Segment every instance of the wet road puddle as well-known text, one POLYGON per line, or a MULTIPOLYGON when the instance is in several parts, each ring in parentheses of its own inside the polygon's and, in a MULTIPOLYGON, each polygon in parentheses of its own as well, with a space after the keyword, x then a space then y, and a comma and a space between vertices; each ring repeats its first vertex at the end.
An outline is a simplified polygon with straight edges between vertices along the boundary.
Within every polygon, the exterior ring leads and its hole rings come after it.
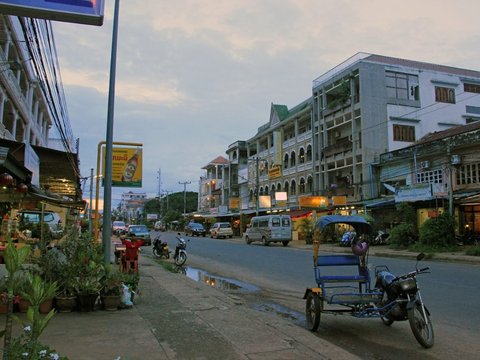
MULTIPOLYGON (((247 283, 234 279, 212 275, 205 271, 197 268, 185 267, 181 270, 186 276, 195 281, 205 283, 220 290, 241 292, 246 293, 251 293, 260 291, 260 288, 252 284, 247 283)), ((257 311, 263 312, 289 320, 298 325, 303 325, 305 322, 305 315, 287 308, 281 305, 271 302, 263 301, 261 302, 250 302, 250 307, 257 311)))
POLYGON ((255 292, 261 290, 257 286, 234 279, 227 278, 209 274, 205 271, 200 269, 190 267, 186 267, 185 270, 186 270, 185 275, 195 281, 199 282, 203 282, 207 284, 220 290, 236 291, 243 292, 255 292))

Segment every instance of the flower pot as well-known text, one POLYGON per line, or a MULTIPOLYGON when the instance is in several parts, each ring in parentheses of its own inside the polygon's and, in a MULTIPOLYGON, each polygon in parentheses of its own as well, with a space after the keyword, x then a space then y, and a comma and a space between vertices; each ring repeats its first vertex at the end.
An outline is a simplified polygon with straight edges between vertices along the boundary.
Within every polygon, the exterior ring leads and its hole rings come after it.
POLYGON ((22 298, 21 297, 18 303, 18 309, 20 313, 26 313, 28 309, 29 305, 30 307, 30 303, 29 301, 22 298))
POLYGON ((82 312, 90 312, 95 310, 95 306, 98 296, 97 294, 79 294, 78 297, 79 310, 82 312))
POLYGON ((77 297, 75 296, 57 296, 56 299, 56 308, 58 312, 63 313, 72 312, 75 307, 76 307, 77 301, 77 297))
POLYGON ((121 303, 121 296, 119 295, 102 295, 101 298, 103 305, 104 309, 108 311, 113 311, 118 310, 119 307, 121 303))
POLYGON ((39 305, 39 312, 42 314, 46 314, 50 312, 52 310, 53 306, 53 298, 51 298, 46 300, 39 305))
MULTIPOLYGON (((47 299, 39 305, 39 311, 41 314, 45 314, 49 312, 53 307, 53 299, 47 299)), ((29 306, 32 304, 28 300, 20 298, 19 302, 18 303, 18 308, 19 312, 23 313, 27 313, 29 306)))

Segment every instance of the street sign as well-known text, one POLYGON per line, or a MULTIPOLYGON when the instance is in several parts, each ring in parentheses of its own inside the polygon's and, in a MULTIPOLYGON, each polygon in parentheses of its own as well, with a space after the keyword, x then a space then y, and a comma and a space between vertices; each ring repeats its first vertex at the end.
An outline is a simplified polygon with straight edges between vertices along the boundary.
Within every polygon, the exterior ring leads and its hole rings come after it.
POLYGON ((0 13, 4 14, 60 21, 100 26, 103 24, 104 12, 104 0, 0 0, 0 13))

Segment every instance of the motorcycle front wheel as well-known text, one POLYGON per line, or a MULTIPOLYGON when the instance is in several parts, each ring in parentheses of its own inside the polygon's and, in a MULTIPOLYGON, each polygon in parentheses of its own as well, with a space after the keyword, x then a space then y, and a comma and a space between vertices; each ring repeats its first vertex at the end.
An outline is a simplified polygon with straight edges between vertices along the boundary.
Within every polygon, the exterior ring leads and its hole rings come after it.
POLYGON ((153 250, 153 255, 157 258, 161 258, 161 253, 158 249, 154 247, 153 250))
POLYGON ((185 252, 182 251, 178 253, 178 254, 175 258, 175 263, 177 266, 181 266, 186 262, 187 258, 187 256, 185 252))
POLYGON ((421 303, 417 302, 412 309, 408 310, 408 318, 411 329, 417 341, 425 348, 429 348, 433 346, 434 342, 434 336, 433 327, 428 313, 425 308, 425 317, 424 314, 423 307, 421 303))
POLYGON ((320 323, 321 313, 322 304, 319 295, 311 291, 307 296, 306 303, 306 314, 307 326, 309 330, 314 331, 318 329, 320 323))

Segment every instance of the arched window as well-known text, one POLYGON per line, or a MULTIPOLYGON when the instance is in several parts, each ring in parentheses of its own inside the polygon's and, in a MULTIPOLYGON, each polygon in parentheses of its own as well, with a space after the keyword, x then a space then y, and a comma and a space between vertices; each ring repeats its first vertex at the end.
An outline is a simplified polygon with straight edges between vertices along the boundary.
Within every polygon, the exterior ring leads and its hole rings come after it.
POLYGON ((284 159, 284 169, 288 168, 289 162, 289 155, 287 154, 285 154, 284 159))
POLYGON ((303 147, 301 149, 300 147, 299 156, 299 164, 304 164, 305 162, 305 151, 303 147))
POLYGON ((259 196, 262 196, 263 194, 263 187, 260 187, 259 196))
POLYGON ((269 195, 269 188, 270 187, 266 186, 264 192, 265 195, 269 195))
POLYGON ((274 198, 275 196, 276 189, 275 184, 272 184, 271 191, 270 189, 270 194, 271 198, 274 198))
POLYGON ((254 191, 252 190, 250 190, 249 195, 249 200, 250 202, 253 201, 254 195, 254 191))
POLYGON ((290 188, 290 192, 292 195, 296 195, 296 184, 295 180, 292 180, 291 183, 290 188))
POLYGON ((310 175, 307 180, 306 192, 308 193, 312 193, 313 191, 313 179, 310 175))
POLYGON ((308 161, 312 161, 312 146, 310 143, 307 147, 306 158, 307 163, 308 161))
POLYGON ((284 184, 284 190, 288 195, 289 191, 289 184, 287 180, 284 184))
POLYGON ((292 151, 290 157, 290 166, 293 167, 296 165, 296 156, 295 151, 292 151))
POLYGON ((305 179, 303 177, 300 179, 299 186, 299 193, 301 194, 305 194, 306 186, 305 179))

